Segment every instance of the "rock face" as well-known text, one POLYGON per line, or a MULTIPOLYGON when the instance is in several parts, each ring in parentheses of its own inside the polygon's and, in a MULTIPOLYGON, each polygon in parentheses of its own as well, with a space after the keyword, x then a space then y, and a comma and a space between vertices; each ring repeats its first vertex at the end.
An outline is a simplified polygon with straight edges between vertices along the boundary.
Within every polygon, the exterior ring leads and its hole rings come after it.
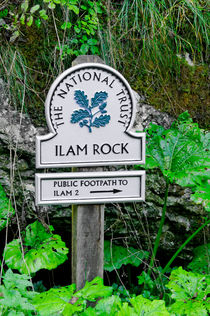
MULTIPOLYGON (((58 232, 66 230, 69 236, 69 230, 71 226, 71 206, 63 207, 36 207, 34 201, 35 194, 34 181, 35 170, 35 138, 36 134, 46 133, 45 128, 37 128, 31 124, 30 119, 26 115, 15 110, 10 104, 7 96, 5 84, 0 79, 0 181, 8 195, 11 195, 17 209, 21 223, 24 225, 25 221, 39 217, 46 217, 46 213, 58 232)), ((105 238, 116 238, 121 242, 125 243, 144 249, 151 249, 151 245, 154 241, 158 228, 161 215, 164 196, 164 191, 165 185, 164 180, 157 170, 153 171, 147 172, 146 193, 146 200, 144 203, 132 204, 111 204, 106 206, 105 227, 105 238)), ((169 189, 168 208, 166 218, 166 222, 163 229, 160 254, 165 252, 166 256, 172 254, 185 241, 188 236, 200 226, 201 216, 203 213, 202 207, 196 205, 190 201, 190 189, 174 185, 169 189)), ((139 104, 138 108, 137 117, 134 127, 137 130, 143 130, 152 122, 168 128, 173 120, 169 115, 162 113, 147 105, 144 99, 135 94, 139 104)), ((191 259, 193 245, 192 243, 181 253, 180 258, 191 259)), ((194 245, 199 244, 202 235, 198 235, 193 241, 194 245)))

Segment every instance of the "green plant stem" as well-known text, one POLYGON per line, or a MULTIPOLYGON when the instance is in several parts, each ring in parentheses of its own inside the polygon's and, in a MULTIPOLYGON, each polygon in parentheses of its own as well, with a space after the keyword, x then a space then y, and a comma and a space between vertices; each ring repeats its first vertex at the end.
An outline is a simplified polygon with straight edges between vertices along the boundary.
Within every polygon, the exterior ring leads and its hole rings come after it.
POLYGON ((166 183, 166 187, 164 199, 164 203, 162 213, 161 219, 159 227, 157 236, 155 242, 154 247, 152 253, 151 259, 149 265, 148 275, 150 276, 151 274, 152 269, 154 265, 154 263, 156 256, 160 241, 160 238, 162 233, 162 229, 165 221, 165 217, 167 206, 168 193, 169 185, 169 181, 167 178, 166 183))
POLYGON ((172 257, 166 265, 163 270, 162 273, 163 274, 165 273, 175 259, 178 255, 183 249, 197 234, 206 226, 210 223, 210 220, 207 221, 192 234, 180 247, 172 257))

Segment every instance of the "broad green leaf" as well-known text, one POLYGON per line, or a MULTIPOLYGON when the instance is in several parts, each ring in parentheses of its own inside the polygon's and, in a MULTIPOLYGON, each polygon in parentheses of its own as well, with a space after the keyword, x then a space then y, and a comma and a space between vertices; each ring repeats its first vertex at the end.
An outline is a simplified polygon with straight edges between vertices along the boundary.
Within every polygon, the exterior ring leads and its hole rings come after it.
MULTIPOLYGON (((120 310, 121 311, 119 311, 115 314, 112 315, 115 316, 113 315, 121 316, 139 316, 140 314, 136 313, 137 312, 133 309, 135 308, 130 307, 126 301, 125 304, 124 302, 120 310)), ((147 315, 145 314, 141 314, 143 316, 143 315, 147 315)))
POLYGON ((201 274, 206 273, 204 274, 209 274, 210 268, 209 263, 210 265, 210 243, 197 247, 193 250, 194 255, 193 259, 189 265, 188 263, 188 268, 194 272, 200 273, 201 274))
POLYGON ((10 200, 8 199, 4 190, 1 184, 0 185, 0 231, 4 228, 6 227, 7 223, 10 219, 10 218, 14 216, 15 212, 16 211, 12 208, 10 200))
POLYGON ((76 292, 74 296, 79 298, 83 297, 82 298, 90 301, 94 301, 97 299, 95 298, 103 297, 107 297, 111 295, 113 290, 113 288, 108 286, 104 286, 103 284, 103 280, 99 277, 96 277, 90 282, 87 281, 83 289, 79 290, 81 291, 76 292))
POLYGON ((119 296, 113 295, 112 296, 99 300, 95 308, 96 315, 99 315, 104 316, 108 315, 113 316, 111 315, 116 315, 117 311, 121 308, 122 303, 121 302, 121 298, 120 300, 119 296))
POLYGON ((210 186, 207 180, 206 183, 202 186, 198 186, 196 187, 196 191, 195 193, 191 195, 191 200, 192 200, 197 204, 202 204, 206 211, 210 212, 210 186))
POLYGON ((169 307, 169 311, 171 315, 181 316, 185 315, 190 316, 207 316, 209 315, 205 306, 200 303, 201 302, 190 300, 192 301, 177 301, 169 307))
POLYGON ((139 250, 135 249, 131 247, 125 248, 124 247, 115 245, 110 243, 110 241, 104 241, 104 270, 108 271, 112 271, 116 269, 118 269, 123 265, 130 264, 137 267, 147 258, 148 258, 149 253, 147 251, 139 250))
POLYGON ((191 198, 197 203, 202 203, 205 208, 209 211, 210 205, 208 177, 210 166, 210 159, 209 155, 210 145, 210 134, 200 129, 196 123, 192 123, 192 120, 187 112, 183 112, 172 125, 170 129, 166 130, 162 127, 152 124, 150 126, 147 130, 147 141, 148 139, 146 166, 147 169, 155 168, 159 168, 165 177, 172 182, 174 181, 180 185, 185 186, 190 186, 194 194, 191 198))
POLYGON ((9 269, 2 278, 3 280, 3 285, 0 286, 1 299, 0 300, 0 310, 2 305, 5 312, 5 308, 7 313, 2 315, 20 315, 24 311, 23 315, 31 315, 30 312, 35 310, 34 306, 31 304, 31 300, 37 293, 32 291, 32 284, 28 275, 22 275, 14 273, 9 269))
POLYGON ((34 298, 32 302, 33 304, 39 312, 41 316, 56 315, 61 314, 65 316, 73 315, 78 312, 80 312, 84 310, 86 306, 86 300, 94 301, 97 298, 101 297, 105 297, 112 294, 112 288, 103 285, 103 280, 97 276, 95 279, 90 282, 86 282, 85 287, 78 292, 74 293, 76 287, 75 284, 68 286, 55 289, 51 289, 36 296, 34 298))
POLYGON ((26 228, 25 239, 25 244, 23 241, 24 253, 24 258, 21 249, 20 239, 13 240, 12 242, 8 243, 5 249, 5 262, 10 268, 19 270, 22 273, 30 274, 35 272, 41 269, 53 269, 67 260, 68 247, 67 249, 64 243, 59 235, 53 235, 52 233, 46 232, 44 227, 37 221, 30 225, 26 228))
POLYGON ((140 295, 136 297, 131 299, 131 304, 134 308, 134 309, 138 316, 168 316, 170 315, 165 306, 165 302, 162 300, 157 300, 151 301, 147 299, 140 295))
POLYGON ((41 316, 56 315, 57 315, 63 312, 64 308, 68 305, 73 306, 69 303, 72 297, 76 287, 74 283, 71 285, 59 288, 51 289, 50 290, 37 295, 34 297, 32 302, 33 304, 39 312, 41 316))
POLYGON ((179 267, 178 269, 172 271, 170 276, 170 280, 166 287, 168 287, 172 293, 171 297, 175 300, 175 303, 170 306, 170 311, 176 312, 176 315, 208 315, 209 304, 208 297, 210 294, 210 276, 201 275, 196 273, 188 272, 179 267))
POLYGON ((208 158, 209 144, 209 135, 199 129, 198 124, 192 123, 187 114, 186 114, 179 117, 177 121, 172 124, 171 129, 165 130, 161 127, 151 124, 148 130, 147 161, 146 168, 152 168, 157 167, 161 169, 163 175, 172 181, 180 179, 187 176, 190 172, 195 173, 193 172, 203 171, 209 164, 208 158))

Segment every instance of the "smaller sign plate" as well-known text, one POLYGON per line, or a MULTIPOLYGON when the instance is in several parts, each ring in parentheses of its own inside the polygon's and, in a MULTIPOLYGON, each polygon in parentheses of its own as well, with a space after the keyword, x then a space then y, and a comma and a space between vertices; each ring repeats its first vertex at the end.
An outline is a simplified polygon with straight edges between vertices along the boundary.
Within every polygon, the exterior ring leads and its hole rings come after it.
POLYGON ((145 198, 145 171, 124 171, 122 172, 97 172, 75 173, 66 173, 36 174, 35 178, 36 192, 36 205, 77 204, 93 204, 119 202, 126 202, 143 201, 145 198))

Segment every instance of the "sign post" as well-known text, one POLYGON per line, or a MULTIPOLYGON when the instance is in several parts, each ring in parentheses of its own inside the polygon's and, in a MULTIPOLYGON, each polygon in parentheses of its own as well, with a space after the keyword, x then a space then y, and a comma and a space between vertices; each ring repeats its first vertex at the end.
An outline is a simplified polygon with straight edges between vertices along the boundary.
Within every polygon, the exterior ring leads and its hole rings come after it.
POLYGON ((145 160, 145 133, 135 133, 132 129, 136 111, 135 101, 131 88, 123 76, 111 67, 104 65, 103 61, 97 56, 80 56, 73 62, 74 66, 63 73, 57 78, 50 88, 45 105, 47 123, 50 131, 48 135, 36 137, 36 168, 47 168, 82 167, 76 173, 36 174, 36 205, 55 204, 72 204, 72 282, 76 283, 77 289, 82 288, 86 282, 97 276, 103 277, 104 235, 104 203, 115 202, 127 202, 144 200, 145 184, 145 171, 99 172, 98 168, 89 168, 87 173, 87 167, 93 167, 113 165, 124 165, 143 164, 145 160))

